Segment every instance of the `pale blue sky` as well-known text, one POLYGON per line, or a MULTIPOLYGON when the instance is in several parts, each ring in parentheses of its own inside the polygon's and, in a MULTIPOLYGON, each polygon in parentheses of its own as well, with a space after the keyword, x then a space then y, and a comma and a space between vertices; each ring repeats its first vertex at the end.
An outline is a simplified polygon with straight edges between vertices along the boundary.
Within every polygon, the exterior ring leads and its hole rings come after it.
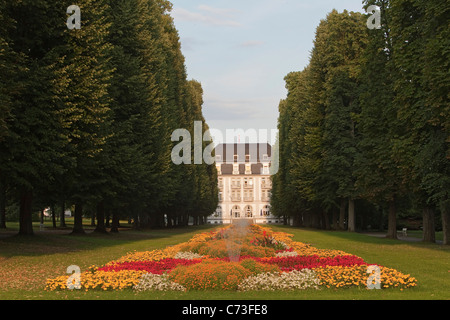
POLYGON ((171 0, 173 7, 172 15, 180 35, 185 62, 189 79, 195 79, 201 82, 204 90, 204 115, 210 127, 220 130, 225 134, 226 129, 273 129, 277 128, 278 108, 279 100, 286 98, 286 92, 284 78, 289 72, 302 70, 308 63, 316 28, 321 20, 333 9, 363 12, 361 0, 182 0, 171 0))

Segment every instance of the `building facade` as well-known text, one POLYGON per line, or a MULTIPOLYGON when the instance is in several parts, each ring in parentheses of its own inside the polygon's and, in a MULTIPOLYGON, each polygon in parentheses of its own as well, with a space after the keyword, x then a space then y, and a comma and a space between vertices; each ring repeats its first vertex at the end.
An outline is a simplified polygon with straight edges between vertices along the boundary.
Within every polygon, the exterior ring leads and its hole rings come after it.
POLYGON ((256 144, 246 143, 244 144, 220 144, 215 148, 216 160, 216 165, 218 173, 219 195, 219 204, 217 209, 208 219, 208 223, 213 224, 228 224, 233 223, 233 221, 246 219, 258 224, 273 223, 280 223, 281 219, 273 216, 270 211, 271 183, 270 173, 271 157, 271 147, 268 143, 262 144, 256 144))

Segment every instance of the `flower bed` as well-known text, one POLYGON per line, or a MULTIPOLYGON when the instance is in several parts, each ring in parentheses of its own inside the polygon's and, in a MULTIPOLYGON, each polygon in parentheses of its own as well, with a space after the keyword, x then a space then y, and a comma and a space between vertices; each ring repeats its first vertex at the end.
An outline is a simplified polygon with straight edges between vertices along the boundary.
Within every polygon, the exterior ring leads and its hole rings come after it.
POLYGON ((178 266, 186 266, 202 262, 202 259, 179 259, 168 258, 157 261, 135 261, 125 262, 111 263, 105 266, 98 269, 98 271, 110 272, 126 270, 144 271, 148 273, 157 274, 161 275, 161 274, 169 272, 178 266))
MULTIPOLYGON (((144 252, 132 252, 116 260, 99 267, 95 266, 80 274, 80 287, 84 290, 114 290, 133 289, 137 292, 152 290, 156 291, 220 290, 246 291, 251 290, 297 290, 326 288, 367 287, 369 277, 376 278, 368 270, 369 265, 361 258, 339 250, 316 249, 310 245, 292 240, 292 235, 281 232, 274 232, 261 226, 252 225, 245 228, 232 225, 213 232, 199 233, 187 242, 162 249, 144 252)), ((408 288, 416 286, 417 280, 396 270, 382 266, 377 266, 379 273, 379 288, 408 288)), ((63 290, 68 288, 68 275, 47 280, 45 290, 63 290)))

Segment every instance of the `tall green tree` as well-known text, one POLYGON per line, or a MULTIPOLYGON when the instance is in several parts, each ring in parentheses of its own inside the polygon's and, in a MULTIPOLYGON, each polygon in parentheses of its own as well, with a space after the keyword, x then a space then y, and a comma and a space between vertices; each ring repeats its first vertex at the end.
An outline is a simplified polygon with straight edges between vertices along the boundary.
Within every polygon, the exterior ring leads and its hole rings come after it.
POLYGON ((305 112, 308 107, 307 98, 308 91, 307 80, 307 70, 300 72, 292 72, 285 77, 286 85, 288 92, 286 100, 280 101, 279 108, 280 115, 278 121, 279 136, 278 134, 279 165, 278 172, 272 178, 272 194, 271 201, 272 211, 275 215, 291 217, 295 225, 302 225, 307 220, 308 210, 313 199, 308 177, 310 167, 304 160, 307 153, 306 128, 306 121, 305 112))
POLYGON ((82 21, 81 28, 70 30, 66 28, 65 33, 66 48, 65 63, 68 77, 70 81, 65 102, 67 106, 66 118, 70 121, 67 125, 70 141, 70 152, 76 164, 68 174, 67 184, 63 187, 70 189, 70 197, 75 206, 73 233, 85 233, 82 222, 83 214, 83 206, 101 193, 106 178, 102 173, 102 161, 106 158, 102 157, 103 148, 109 135, 109 102, 108 87, 112 70, 107 62, 111 48, 108 38, 110 23, 107 15, 109 8, 105 1, 83 0, 78 2, 82 15, 82 21))
MULTIPOLYGON (((8 30, 14 29, 14 20, 13 20, 5 14, 7 9, 6 1, 2 0, 0 3, 0 145, 7 138, 9 129, 9 123, 11 120, 11 94, 15 89, 16 91, 13 79, 17 73, 15 66, 17 63, 18 55, 11 49, 12 44, 8 30)), ((7 162, 6 154, 0 150, 0 228, 6 228, 6 197, 8 186, 6 179, 6 174, 2 172, 2 168, 1 164, 7 162)))
POLYGON ((394 81, 396 69, 393 63, 394 53, 392 43, 390 1, 367 1, 364 6, 376 5, 380 8, 381 22, 381 28, 368 31, 368 43, 361 61, 360 86, 360 93, 359 97, 361 108, 361 113, 358 123, 358 129, 361 135, 358 145, 360 152, 356 161, 357 175, 356 184, 362 197, 379 206, 388 213, 388 227, 387 238, 397 238, 397 213, 398 201, 407 194, 407 188, 402 177, 402 173, 400 163, 402 155, 400 138, 403 134, 404 128, 397 116, 397 106, 394 102, 394 81))
POLYGON ((348 230, 355 231, 355 221, 354 202, 358 195, 355 185, 355 176, 354 164, 358 153, 357 146, 358 134, 356 130, 356 125, 360 111, 358 97, 359 89, 358 75, 360 71, 360 57, 366 44, 366 29, 364 17, 358 13, 344 11, 339 14, 335 9, 322 21, 317 29, 310 65, 311 87, 311 113, 312 125, 316 127, 309 136, 316 141, 317 148, 311 155, 317 164, 314 181, 316 197, 321 201, 320 205, 326 212, 340 205, 340 199, 348 199, 348 230))
MULTIPOLYGON (((108 88, 111 124, 109 128, 110 136, 105 145, 103 154, 105 158, 104 174, 108 177, 101 196, 97 201, 97 224, 96 231, 105 232, 106 228, 104 222, 105 210, 112 212, 114 223, 120 211, 129 211, 134 216, 143 209, 143 204, 147 196, 146 179, 151 180, 150 174, 155 172, 154 165, 150 164, 149 156, 152 140, 151 136, 158 118, 152 98, 154 86, 144 71, 147 62, 142 59, 153 44, 148 35, 145 17, 150 13, 142 1, 128 1, 126 2, 111 2, 109 13, 111 26, 107 41, 113 45, 108 63, 113 71, 108 88)), ((114 225, 112 231, 118 231, 117 225, 114 225)))
POLYGON ((10 93, 10 109, 8 125, 8 137, 2 142, 2 180, 10 182, 20 204, 20 220, 19 233, 26 235, 33 234, 32 224, 33 196, 40 187, 48 185, 57 175, 64 171, 64 162, 65 154, 63 149, 67 142, 67 138, 63 133, 64 120, 61 112, 65 108, 60 94, 67 86, 67 82, 61 62, 63 58, 59 49, 59 45, 63 37, 63 30, 60 26, 61 16, 57 14, 64 11, 57 5, 50 5, 45 1, 8 1, 1 13, 16 23, 6 26, 7 39, 12 39, 8 46, 13 51, 16 58, 15 73, 13 77, 15 90, 10 93))
POLYGON ((449 176, 448 149, 449 151, 448 118, 445 113, 449 108, 448 98, 449 80, 441 72, 441 63, 448 65, 449 52, 443 48, 448 47, 448 40, 444 38, 448 33, 449 23, 447 17, 450 8, 448 3, 434 1, 426 2, 411 0, 392 1, 392 36, 395 55, 394 62, 397 71, 394 86, 396 94, 395 101, 398 106, 398 114, 404 125, 405 132, 401 139, 405 149, 402 166, 404 178, 407 182, 415 200, 422 209, 423 215, 424 241, 435 242, 435 210, 441 206, 443 213, 444 226, 448 220, 449 176))

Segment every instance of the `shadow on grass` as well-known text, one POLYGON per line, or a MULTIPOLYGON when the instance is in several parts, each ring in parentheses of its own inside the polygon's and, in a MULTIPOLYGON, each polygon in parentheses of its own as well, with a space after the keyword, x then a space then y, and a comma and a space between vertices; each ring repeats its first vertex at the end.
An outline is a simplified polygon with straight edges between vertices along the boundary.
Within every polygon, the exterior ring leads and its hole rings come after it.
POLYGON ((132 246, 134 243, 139 249, 139 243, 144 243, 151 240, 161 240, 168 245, 173 245, 178 243, 179 236, 186 235, 189 239, 191 234, 208 231, 217 228, 217 226, 205 225, 201 226, 191 226, 166 229, 145 229, 137 230, 130 228, 121 228, 118 233, 102 233, 94 232, 92 227, 85 228, 86 234, 78 234, 72 233, 72 228, 58 228, 56 229, 48 228, 44 230, 34 230, 34 235, 19 235, 15 229, 0 230, 0 256, 7 258, 19 255, 22 256, 35 256, 62 253, 77 252, 111 247, 116 246, 132 246), (174 238, 173 242, 170 238, 174 238))
POLYGON ((334 237, 344 241, 376 245, 388 245, 397 246, 401 245, 410 246, 421 248, 433 249, 442 251, 443 250, 450 251, 450 246, 445 246, 440 243, 434 243, 424 242, 416 238, 403 238, 395 239, 387 238, 384 233, 365 233, 329 230, 322 230, 310 228, 296 227, 279 225, 274 228, 284 232, 290 233, 294 230, 299 232, 304 231, 315 235, 311 242, 305 241, 314 246, 320 245, 313 240, 320 238, 320 235, 325 235, 328 237, 334 237))

